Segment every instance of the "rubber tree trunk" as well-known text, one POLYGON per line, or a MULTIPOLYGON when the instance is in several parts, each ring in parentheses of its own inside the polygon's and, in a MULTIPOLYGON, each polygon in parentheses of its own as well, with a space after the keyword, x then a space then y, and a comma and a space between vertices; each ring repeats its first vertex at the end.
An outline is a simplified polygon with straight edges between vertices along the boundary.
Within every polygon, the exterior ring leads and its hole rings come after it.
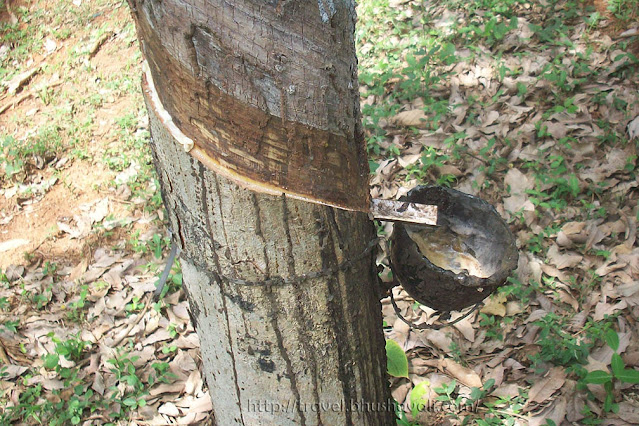
POLYGON ((281 2, 194 0, 130 0, 130 4, 150 71, 144 87, 151 127, 153 153, 171 226, 182 249, 182 269, 193 322, 201 341, 201 352, 217 425, 296 424, 393 424, 394 415, 386 378, 386 363, 373 250, 374 230, 367 214, 328 206, 340 205, 359 210, 368 203, 367 164, 362 144, 353 35, 355 19, 354 5, 350 0, 288 1, 281 2), (189 153, 182 147, 195 144, 189 153))

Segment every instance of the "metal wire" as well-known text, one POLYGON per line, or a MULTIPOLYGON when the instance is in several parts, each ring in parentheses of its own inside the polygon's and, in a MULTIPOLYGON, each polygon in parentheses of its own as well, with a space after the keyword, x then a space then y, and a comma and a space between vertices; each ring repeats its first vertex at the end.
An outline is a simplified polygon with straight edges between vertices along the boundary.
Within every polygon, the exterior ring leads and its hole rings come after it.
MULTIPOLYGON (((390 295, 391 302, 398 317, 401 320, 412 328, 421 330, 426 329, 432 329, 436 330, 442 328, 453 325, 468 317, 471 314, 479 307, 484 304, 483 302, 479 302, 472 307, 467 313, 453 321, 448 322, 444 323, 434 324, 416 324, 410 321, 403 317, 399 308, 394 298, 393 292, 391 288, 390 295)), ((393 279, 394 284, 398 283, 393 279)), ((450 311, 444 311, 447 312, 452 312, 450 311)))
POLYGON ((339 271, 347 270, 356 262, 367 256, 376 246, 380 239, 376 237, 369 241, 365 249, 355 257, 344 261, 333 267, 329 267, 318 271, 287 277, 278 276, 260 280, 252 281, 228 277, 228 276, 216 274, 215 276, 227 283, 243 286, 262 286, 269 287, 287 285, 298 283, 330 275, 333 275, 339 271))

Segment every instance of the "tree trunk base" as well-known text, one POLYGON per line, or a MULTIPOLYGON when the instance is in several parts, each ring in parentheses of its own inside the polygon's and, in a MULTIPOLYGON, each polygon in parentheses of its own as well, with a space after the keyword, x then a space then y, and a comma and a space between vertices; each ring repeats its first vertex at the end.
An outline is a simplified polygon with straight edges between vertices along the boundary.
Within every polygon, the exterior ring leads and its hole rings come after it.
POLYGON ((368 246, 375 237, 374 228, 365 213, 351 212, 297 200, 252 192, 209 170, 187 153, 164 126, 147 95, 153 153, 171 226, 182 251, 181 264, 192 319, 201 341, 201 351, 216 422, 221 425, 292 424, 351 424, 386 425, 394 423, 394 411, 386 380, 386 364, 373 249, 368 246))

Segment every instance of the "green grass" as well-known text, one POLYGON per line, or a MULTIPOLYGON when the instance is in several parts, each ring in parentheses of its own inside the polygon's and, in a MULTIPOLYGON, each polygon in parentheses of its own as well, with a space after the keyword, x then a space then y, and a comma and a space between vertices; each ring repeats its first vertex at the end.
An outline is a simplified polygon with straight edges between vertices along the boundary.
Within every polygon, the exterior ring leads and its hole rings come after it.
POLYGON ((636 19, 639 15, 639 0, 607 0, 607 10, 611 13, 618 19, 624 21, 628 21, 632 19, 636 19))
POLYGON ((55 125, 49 125, 39 129, 36 135, 30 137, 24 140, 17 140, 10 136, 5 136, 0 139, 0 170, 4 170, 0 176, 0 180, 11 180, 13 176, 25 170, 43 166, 53 159, 62 151, 63 147, 62 137, 60 133, 60 129, 55 125))

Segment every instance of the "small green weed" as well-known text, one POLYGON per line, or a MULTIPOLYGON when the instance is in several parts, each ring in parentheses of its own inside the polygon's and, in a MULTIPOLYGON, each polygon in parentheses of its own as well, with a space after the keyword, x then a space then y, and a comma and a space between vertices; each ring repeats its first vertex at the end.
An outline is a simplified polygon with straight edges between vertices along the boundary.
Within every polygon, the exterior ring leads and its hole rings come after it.
POLYGON ((49 276, 53 278, 56 277, 56 273, 58 269, 58 265, 54 262, 46 261, 42 269, 42 272, 45 276, 49 276))
POLYGON ((396 416, 396 422, 397 426, 420 426, 419 422, 414 421, 414 422, 409 421, 406 414, 402 408, 397 402, 398 401, 393 401, 394 403, 394 408, 396 416))
POLYGON ((67 340, 63 341, 55 336, 53 332, 46 335, 49 336, 55 344, 55 351, 54 358, 58 361, 59 356, 63 356, 69 360, 76 361, 83 359, 83 354, 85 350, 91 347, 91 342, 80 340, 80 331, 67 340))
MULTIPOLYGON (((469 424, 469 420, 474 420, 478 426, 490 426, 513 425, 517 424, 516 420, 518 415, 520 415, 526 406, 527 398, 527 390, 523 389, 519 389, 519 395, 512 397, 505 397, 489 398, 481 400, 485 413, 482 410, 481 415, 474 414, 464 418, 464 424, 469 424)), ((483 395, 486 390, 486 384, 478 391, 483 395)), ((477 388, 473 388, 475 393, 477 388)))
POLYGON ((88 285, 81 285, 80 292, 77 299, 69 303, 68 307, 67 318, 72 321, 77 322, 82 322, 85 318, 85 314, 84 309, 86 305, 86 301, 88 293, 88 285))
MULTIPOLYGON (((433 389, 437 396, 435 400, 440 402, 445 407, 451 411, 452 413, 457 413, 470 408, 480 400, 484 398, 488 394, 489 390, 493 387, 495 382, 492 379, 487 381, 482 388, 472 388, 470 398, 457 394, 456 396, 457 384, 456 380, 447 383, 443 383, 440 387, 433 389)), ((453 417, 457 417, 456 414, 453 414, 453 417)))
POLYGON ((148 381, 151 386, 157 383, 170 383, 178 377, 170 371, 170 367, 169 363, 165 362, 156 362, 150 365, 154 371, 154 373, 150 375, 148 381))
POLYGON ((441 153, 440 151, 432 147, 426 147, 420 158, 420 165, 411 165, 407 167, 408 174, 407 179, 416 178, 422 182, 429 181, 434 170, 431 169, 442 166, 449 160, 449 156, 441 153))
POLYGON ((467 34, 467 38, 468 42, 483 40, 487 45, 492 47, 504 39, 505 36, 511 31, 517 29, 518 24, 518 20, 516 16, 512 16, 510 19, 506 20, 501 16, 496 16, 491 13, 487 13, 482 22, 471 23, 467 26, 460 29, 459 34, 467 34))
POLYGON ((161 350, 164 355, 168 354, 173 353, 177 351, 177 346, 175 345, 165 345, 161 350))
MULTIPOLYGON (((39 424, 62 425, 71 424, 78 425, 84 417, 85 410, 94 411, 101 405, 92 400, 93 392, 80 376, 78 367, 67 368, 60 365, 60 357, 64 356, 68 360, 80 361, 83 357, 83 351, 90 346, 89 342, 83 341, 78 338, 79 334, 65 341, 60 340, 51 333, 47 335, 56 343, 54 353, 43 356, 43 363, 45 368, 54 371, 63 381, 65 388, 51 391, 58 399, 43 399, 44 395, 41 385, 29 386, 21 393, 17 405, 7 408, 0 418, 0 420, 10 422, 33 419, 39 424), (64 391, 72 388, 72 393, 62 396, 64 391)), ((23 384, 26 384, 27 376, 23 384)))
POLYGON ((501 321, 497 319, 494 315, 488 315, 484 313, 480 313, 480 321, 479 325, 486 330, 486 337, 502 341, 504 340, 504 336, 502 332, 502 326, 501 321))
POLYGON ((168 326, 168 330, 169 334, 172 339, 176 337, 177 337, 178 333, 177 329, 177 325, 171 322, 168 326))
POLYGON ((607 6, 607 10, 611 12, 616 18, 623 21, 627 21, 634 18, 635 20, 639 14, 639 0, 609 0, 606 2, 607 6))
POLYGON ((146 405, 146 401, 144 398, 148 393, 144 384, 138 374, 134 364, 139 358, 139 356, 131 356, 125 353, 121 353, 106 362, 112 365, 110 371, 116 375, 116 383, 109 388, 111 392, 109 399, 115 403, 113 410, 110 414, 112 418, 117 419, 126 418, 126 413, 130 411, 146 405), (120 383, 126 385, 123 390, 118 386, 120 383))
POLYGON ((592 384, 598 384, 603 385, 606 393, 603 405, 603 410, 607 412, 617 412, 619 408, 618 404, 615 402, 618 398, 614 391, 616 382, 630 384, 639 384, 639 371, 631 368, 627 368, 623 360, 617 351, 619 348, 619 336, 613 329, 609 329, 605 334, 605 340, 608 346, 614 351, 610 365, 610 370, 606 371, 601 370, 597 370, 589 372, 582 378, 581 382, 583 385, 592 384))
POLYGON ((6 74, 13 72, 17 73, 21 71, 11 64, 23 62, 33 51, 41 50, 43 37, 41 33, 41 29, 36 26, 24 25, 29 19, 28 9, 20 7, 15 11, 19 21, 16 25, 6 22, 0 22, 0 34, 2 34, 2 43, 9 47, 8 53, 2 57, 0 71, 0 78, 7 79, 6 74), (21 15, 20 11, 24 11, 25 15, 21 15))
POLYGON ((17 330, 20 323, 18 320, 8 320, 3 323, 4 328, 5 328, 10 332, 17 333, 17 330))
POLYGON ((541 361, 548 362, 571 369, 579 369, 579 366, 585 364, 589 353, 591 349, 605 334, 610 327, 610 322, 607 316, 604 321, 596 322, 589 319, 584 327, 584 331, 578 335, 572 335, 565 330, 565 318, 561 317, 554 313, 549 313, 533 323, 541 328, 536 342, 540 347, 540 352, 530 357, 533 364, 537 364, 541 361))
POLYGON ((170 238, 158 234, 154 234, 150 239, 146 240, 140 239, 140 231, 136 230, 128 241, 133 251, 144 254, 151 253, 157 259, 161 259, 163 251, 169 247, 170 247, 171 242, 170 238))
POLYGON ((21 171, 24 166, 24 160, 19 147, 19 143, 11 136, 5 136, 0 141, 0 166, 2 166, 4 178, 8 180, 21 171))
POLYGON ((36 135, 25 140, 17 140, 10 136, 5 136, 0 139, 0 166, 3 170, 3 176, 7 181, 24 169, 30 160, 36 162, 36 157, 47 163, 57 155, 62 149, 62 139, 58 127, 54 125, 49 125, 40 129, 36 135))
POLYGON ((138 296, 134 296, 131 301, 131 302, 125 305, 125 309, 129 314, 136 313, 140 311, 144 308, 144 303, 140 303, 140 299, 138 296))
POLYGON ((180 264, 177 259, 168 277, 165 285, 159 297, 160 302, 154 304, 154 308, 157 312, 161 309, 162 305, 162 300, 167 294, 172 293, 179 291, 182 287, 183 278, 180 264))
POLYGON ((11 283, 10 282, 6 274, 0 268, 0 284, 2 284, 3 286, 7 286, 11 283))
POLYGON ((36 309, 39 310, 43 309, 47 305, 48 305, 51 300, 52 296, 52 289, 53 288, 49 287, 41 293, 33 293, 29 292, 29 297, 32 303, 36 305, 36 309))
POLYGON ((507 279, 507 284, 498 289, 499 293, 504 295, 507 297, 511 295, 513 300, 517 300, 523 305, 527 305, 530 301, 532 297, 539 288, 538 282, 530 281, 528 285, 524 285, 517 277, 512 276, 507 279))

